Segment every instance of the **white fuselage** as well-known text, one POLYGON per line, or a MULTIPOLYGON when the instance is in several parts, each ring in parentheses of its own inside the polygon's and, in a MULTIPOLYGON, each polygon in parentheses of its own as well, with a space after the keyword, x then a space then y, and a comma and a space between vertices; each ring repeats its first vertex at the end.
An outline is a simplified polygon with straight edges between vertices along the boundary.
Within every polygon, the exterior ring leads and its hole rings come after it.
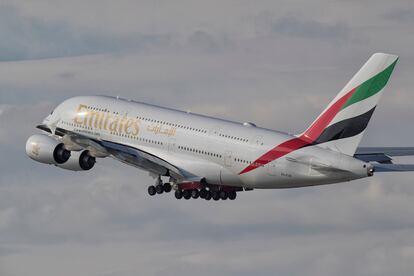
POLYGON ((255 188, 289 188, 343 182, 367 176, 367 164, 350 156, 316 146, 304 147, 246 173, 239 174, 255 160, 281 143, 296 137, 284 133, 256 127, 252 124, 243 124, 175 110, 106 96, 87 96, 72 98, 61 103, 46 120, 50 123, 55 123, 57 127, 98 140, 114 142, 132 147, 156 156, 196 176, 203 177, 210 184, 255 188))

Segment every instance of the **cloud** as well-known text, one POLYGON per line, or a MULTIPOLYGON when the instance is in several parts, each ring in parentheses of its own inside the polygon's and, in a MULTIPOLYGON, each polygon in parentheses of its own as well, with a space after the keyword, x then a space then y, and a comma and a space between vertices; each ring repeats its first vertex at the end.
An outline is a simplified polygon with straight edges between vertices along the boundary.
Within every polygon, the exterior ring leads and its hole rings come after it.
POLYGON ((17 9, 9 6, 1 6, 0 11, 0 61, 10 61, 74 56, 107 53, 117 53, 130 50, 136 51, 163 44, 169 44, 169 37, 166 35, 149 35, 138 33, 131 33, 124 35, 113 33, 108 33, 90 29, 76 29, 66 23, 55 21, 50 22, 40 18, 22 15, 17 9))
POLYGON ((1 115, 0 118, 0 127, 5 130, 0 133, 0 144, 3 146, 16 146, 17 143, 21 144, 24 138, 29 134, 34 131, 35 127, 53 108, 53 104, 46 102, 42 102, 32 105, 6 105, 0 104, 1 115))
POLYGON ((312 20, 300 20, 296 18, 291 18, 287 17, 275 21, 272 27, 272 30, 277 33, 285 34, 286 35, 299 36, 308 38, 321 39, 337 39, 344 40, 348 38, 349 32, 349 27, 344 23, 339 22, 332 25, 330 24, 324 24, 320 22, 312 20))
POLYGON ((253 121, 260 126, 299 133, 313 120, 375 50, 401 53, 401 59, 364 138, 365 145, 385 146, 412 145, 412 81, 413 69, 412 38, 406 35, 412 26, 405 21, 392 21, 381 16, 392 7, 410 10, 404 1, 374 5, 340 0, 329 6, 323 1, 292 1, 288 3, 236 1, 176 2, 160 1, 94 1, 90 2, 16 1, 0 11, 0 83, 0 272, 1 276, 28 275, 95 275, 99 276, 166 275, 232 275, 405 275, 414 272, 413 206, 414 198, 411 173, 377 174, 372 178, 334 185, 288 190, 258 190, 241 193, 234 202, 178 201, 169 193, 153 198, 146 195, 146 188, 154 181, 147 173, 109 159, 99 159, 94 169, 87 172, 72 172, 31 161, 24 153, 24 145, 28 136, 39 131, 34 128, 60 101, 75 95, 109 94, 238 121, 253 121), (360 43, 359 37, 367 37, 364 43, 360 43))
POLYGON ((217 38, 207 32, 198 30, 191 34, 188 38, 188 43, 189 47, 193 48, 193 49, 209 53, 207 52, 213 53, 229 47, 231 43, 228 38, 224 36, 217 38))
MULTIPOLYGON (((392 186, 372 180, 370 185, 380 185, 384 192, 377 194, 378 198, 366 197, 366 193, 370 188, 365 186, 364 181, 359 181, 346 185, 336 185, 304 191, 296 190, 291 191, 253 192, 242 194, 240 201, 215 203, 202 201, 177 201, 165 195, 158 199, 148 197, 141 191, 145 188, 129 181, 137 171, 117 165, 111 168, 108 163, 87 174, 93 179, 90 183, 84 183, 85 175, 68 177, 69 173, 58 173, 62 180, 59 186, 51 181, 38 182, 43 178, 37 175, 30 190, 24 187, 2 187, 0 195, 2 208, 8 205, 17 205, 12 226, 2 233, 2 242, 25 244, 24 247, 13 247, 15 251, 5 251, 1 259, 3 263, 2 268, 20 274, 30 271, 41 274, 61 270, 60 275, 70 275, 77 271, 88 271, 88 275, 135 275, 139 272, 146 275, 155 275, 168 272, 172 274, 186 274, 189 270, 200 269, 200 275, 237 273, 243 275, 254 273, 269 275, 275 272, 302 275, 305 270, 314 275, 346 275, 350 272, 357 275, 399 273, 409 268, 412 257, 409 244, 412 240, 410 219, 412 212, 406 209, 413 200, 414 190, 409 186, 402 184, 392 186), (401 194, 407 194, 406 198, 401 202, 401 194), (25 266, 18 265, 24 260, 25 266)), ((141 173, 136 181, 145 179, 141 173)))
POLYGON ((314 19, 308 19, 302 16, 301 17, 292 15, 280 17, 277 17, 267 11, 258 15, 256 19, 257 29, 258 32, 267 31, 275 35, 283 35, 291 37, 297 37, 309 39, 320 39, 330 41, 347 41, 350 37, 350 27, 344 22, 321 22, 314 19))
POLYGON ((397 7, 397 8, 391 10, 386 12, 382 15, 383 18, 388 20, 393 21, 408 23, 412 23, 414 18, 414 9, 411 7, 402 9, 397 7))

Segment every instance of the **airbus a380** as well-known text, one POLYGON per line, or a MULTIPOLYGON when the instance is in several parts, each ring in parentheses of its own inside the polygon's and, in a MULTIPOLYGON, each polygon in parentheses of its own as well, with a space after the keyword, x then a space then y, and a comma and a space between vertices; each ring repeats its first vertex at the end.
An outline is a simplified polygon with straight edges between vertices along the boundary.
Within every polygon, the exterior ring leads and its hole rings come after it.
POLYGON ((29 157, 41 163, 52 164, 64 169, 80 171, 93 169, 97 158, 111 157, 125 163, 147 171, 155 178, 155 184, 148 187, 148 193, 152 196, 174 190, 176 199, 204 198, 218 200, 235 199, 238 192, 256 189, 293 188, 343 182, 373 176, 374 172, 387 171, 414 171, 414 164, 393 164, 392 156, 414 155, 414 148, 404 147, 388 147, 362 148, 358 146, 381 95, 398 60, 396 55, 378 53, 373 55, 308 128, 302 134, 294 135, 258 127, 252 123, 238 123, 114 97, 102 96, 82 96, 71 98, 61 103, 37 127, 45 133, 32 135, 26 142, 26 152, 29 157))

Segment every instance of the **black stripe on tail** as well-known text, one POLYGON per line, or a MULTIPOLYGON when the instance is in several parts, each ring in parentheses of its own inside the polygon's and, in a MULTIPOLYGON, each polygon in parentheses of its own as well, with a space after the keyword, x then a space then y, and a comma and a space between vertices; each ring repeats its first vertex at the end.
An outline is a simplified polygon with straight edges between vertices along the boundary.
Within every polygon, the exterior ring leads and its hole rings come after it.
POLYGON ((374 111, 376 106, 369 111, 358 116, 341 121, 330 126, 325 129, 319 137, 315 140, 313 144, 319 144, 341 139, 355 136, 361 133, 365 130, 374 111))

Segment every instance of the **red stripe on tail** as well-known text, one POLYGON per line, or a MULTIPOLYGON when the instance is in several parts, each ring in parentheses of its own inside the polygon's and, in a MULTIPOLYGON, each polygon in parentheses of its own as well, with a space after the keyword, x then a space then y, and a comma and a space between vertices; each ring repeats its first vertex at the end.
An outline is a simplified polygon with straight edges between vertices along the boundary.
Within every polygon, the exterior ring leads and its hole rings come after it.
POLYGON ((342 108, 344 105, 357 89, 357 87, 350 91, 329 107, 301 136, 284 142, 280 144, 274 148, 264 154, 239 173, 240 174, 246 173, 275 160, 296 150, 313 143, 320 135, 342 108))

